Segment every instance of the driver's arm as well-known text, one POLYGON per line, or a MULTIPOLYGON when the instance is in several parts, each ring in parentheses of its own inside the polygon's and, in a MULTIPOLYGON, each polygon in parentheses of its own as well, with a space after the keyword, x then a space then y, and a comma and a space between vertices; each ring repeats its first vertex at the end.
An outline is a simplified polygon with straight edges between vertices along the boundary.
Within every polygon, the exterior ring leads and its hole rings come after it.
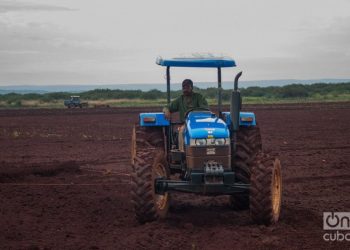
POLYGON ((176 99, 172 101, 169 105, 163 108, 163 112, 165 115, 166 119, 170 120, 170 115, 171 113, 179 111, 179 108, 180 102, 179 98, 176 98, 176 99))

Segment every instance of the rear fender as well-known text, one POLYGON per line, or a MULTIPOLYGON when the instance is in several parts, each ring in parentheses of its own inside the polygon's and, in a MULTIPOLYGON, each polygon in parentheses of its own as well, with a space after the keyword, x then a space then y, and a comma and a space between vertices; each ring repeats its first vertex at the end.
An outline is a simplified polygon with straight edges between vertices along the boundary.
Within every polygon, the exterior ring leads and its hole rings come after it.
MULTIPOLYGON (((256 118, 254 113, 252 112, 240 112, 239 125, 243 127, 245 127, 256 126, 256 118)), ((224 119, 228 126, 231 126, 232 121, 231 118, 230 112, 223 112, 223 116, 226 118, 224 119)))
POLYGON ((169 120, 165 119, 165 117, 164 113, 160 112, 158 113, 140 113, 139 116, 139 122, 140 126, 148 127, 157 126, 169 126, 170 124, 169 120))

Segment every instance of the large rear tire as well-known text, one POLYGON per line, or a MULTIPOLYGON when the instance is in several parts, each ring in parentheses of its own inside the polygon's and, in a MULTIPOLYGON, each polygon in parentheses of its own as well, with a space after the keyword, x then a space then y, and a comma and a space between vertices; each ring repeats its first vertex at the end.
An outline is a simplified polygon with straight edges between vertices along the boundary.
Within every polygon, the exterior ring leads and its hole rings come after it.
POLYGON ((275 159, 267 154, 259 153, 254 163, 252 170, 251 178, 250 197, 250 207, 251 217, 254 222, 258 224, 262 224, 269 225, 277 222, 279 218, 281 209, 282 197, 282 184, 281 165, 279 159, 275 159))
MULTIPOLYGON (((258 152, 262 150, 262 144, 259 127, 257 125, 252 127, 241 127, 237 134, 237 138, 236 151, 234 157, 233 155, 232 163, 235 164, 234 169, 236 176, 236 181, 243 184, 249 184, 250 180, 252 164, 258 152)), ((237 210, 244 210, 249 208, 249 194, 235 194, 230 196, 230 205, 232 209, 237 210)))
POLYGON ((157 178, 169 178, 169 170, 164 151, 164 147, 163 134, 161 129, 152 127, 140 127, 138 124, 133 129, 132 139, 131 160, 133 169, 132 180, 132 186, 131 195, 136 218, 140 223, 150 222, 158 219, 166 217, 168 211, 170 198, 169 192, 163 195, 159 195, 155 193, 155 187, 154 183, 157 178))

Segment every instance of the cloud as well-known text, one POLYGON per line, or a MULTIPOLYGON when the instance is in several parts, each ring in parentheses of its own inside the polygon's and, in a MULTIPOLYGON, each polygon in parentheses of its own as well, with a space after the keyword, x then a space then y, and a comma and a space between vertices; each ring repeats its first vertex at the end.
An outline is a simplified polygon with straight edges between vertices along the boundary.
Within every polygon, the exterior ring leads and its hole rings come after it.
POLYGON ((2 1, 0 4, 0 13, 4 13, 18 11, 73 11, 74 9, 69 8, 60 6, 41 4, 28 3, 20 2, 6 1, 2 1))
MULTIPOLYGON (((278 0, 262 2, 257 5, 248 1, 220 1, 221 9, 212 1, 189 1, 181 0, 169 3, 160 0, 140 3, 136 0, 126 1, 105 0, 101 2, 79 0, 67 1, 54 0, 50 1, 36 0, 0 0, 0 84, 23 83, 47 83, 54 81, 78 82, 82 83, 90 81, 109 82, 158 82, 163 80, 164 69, 154 64, 155 57, 163 54, 172 56, 199 51, 228 54, 235 58, 239 66, 245 73, 245 80, 289 78, 349 77, 350 53, 350 19, 347 11, 349 6, 346 0, 336 6, 331 0, 319 2, 315 0, 305 3, 300 0, 281 4, 278 0), (187 19, 181 19, 180 16, 187 16, 187 19), (233 10, 239 10, 232 16, 233 10)), ((172 76, 174 81, 187 77, 188 72, 177 69, 172 76)), ((198 74, 198 81, 206 81, 206 72, 215 78, 210 70, 198 74)))
POLYGON ((141 52, 137 49, 130 50, 106 46, 104 43, 90 35, 69 31, 57 24, 49 23, 33 20, 29 20, 26 22, 17 22, 17 19, 12 20, 0 19, 0 33, 2 37, 0 40, 0 85, 33 83, 31 84, 47 84, 67 82, 72 83, 83 83, 101 81, 111 81, 121 75, 123 71, 127 71, 126 67, 134 67, 134 62, 130 58, 141 52))
POLYGON ((282 44, 285 53, 278 56, 274 56, 264 55, 252 57, 243 57, 238 62, 240 67, 245 70, 246 74, 249 79, 302 79, 328 78, 332 77, 337 78, 349 78, 350 54, 350 32, 350 17, 336 17, 326 22, 321 22, 317 25, 314 23, 302 26, 293 38, 292 36, 289 44, 282 44))
POLYGON ((312 29, 306 29, 304 35, 304 39, 302 43, 296 45, 301 51, 307 55, 328 55, 333 53, 337 56, 340 54, 349 56, 350 48, 348 45, 350 44, 350 17, 338 17, 332 19, 329 24, 316 28, 312 29))

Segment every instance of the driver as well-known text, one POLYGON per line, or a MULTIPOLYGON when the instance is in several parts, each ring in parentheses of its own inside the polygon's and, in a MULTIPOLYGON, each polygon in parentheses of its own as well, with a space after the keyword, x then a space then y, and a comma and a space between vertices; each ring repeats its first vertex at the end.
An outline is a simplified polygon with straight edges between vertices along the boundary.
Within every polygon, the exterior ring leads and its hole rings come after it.
MULTIPOLYGON (((170 120, 170 114, 174 112, 179 112, 180 120, 181 122, 185 122, 185 115, 188 110, 199 108, 203 108, 208 109, 208 104, 205 98, 201 94, 193 92, 193 82, 189 79, 185 79, 182 83, 182 88, 183 94, 171 102, 169 106, 162 108, 166 119, 170 120)), ((180 151, 184 151, 183 146, 183 131, 185 126, 183 124, 179 130, 179 147, 180 151)))

